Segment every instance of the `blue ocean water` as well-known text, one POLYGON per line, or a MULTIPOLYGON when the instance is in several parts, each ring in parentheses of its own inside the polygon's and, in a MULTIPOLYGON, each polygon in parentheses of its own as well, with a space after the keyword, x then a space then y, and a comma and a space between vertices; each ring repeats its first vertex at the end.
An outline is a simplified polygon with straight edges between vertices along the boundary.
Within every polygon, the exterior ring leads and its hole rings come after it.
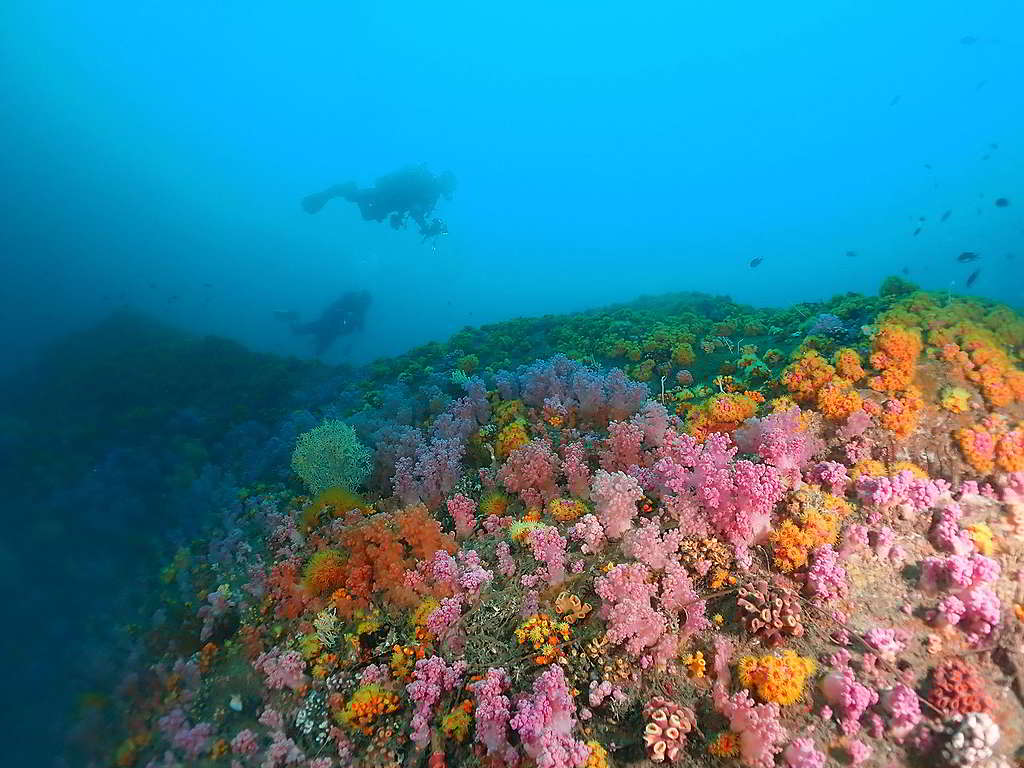
MULTIPOLYGON (((885 275, 897 274, 920 285, 1024 306, 1024 97, 1017 81, 1024 68, 1024 10, 1018 2, 903 2, 890 7, 853 2, 725 5, 589 3, 251 2, 95 3, 7 0, 0 11, 4 156, 0 203, 0 369, 20 392, 41 384, 22 373, 46 345, 126 311, 190 333, 228 338, 257 353, 312 358, 310 338, 292 333, 281 312, 312 319, 346 290, 372 294, 363 331, 344 336, 320 357, 328 366, 365 364, 473 326, 519 317, 568 312, 665 292, 700 291, 759 306, 783 306, 852 291, 874 294, 885 275), (363 186, 412 162, 456 175, 456 194, 437 205, 450 233, 426 243, 416 231, 364 220, 355 206, 336 200, 312 217, 299 206, 303 196, 349 179, 363 186)), ((273 428, 236 418, 229 440, 205 414, 190 416, 188 391, 173 399, 174 439, 155 434, 92 454, 89 430, 47 448, 48 454, 79 454, 59 481, 41 474, 10 488, 10 534, 0 545, 0 573, 11 592, 5 687, 38 702, 5 719, 25 741, 15 764, 50 765, 66 727, 63 713, 82 686, 103 678, 113 663, 109 648, 82 640, 132 602, 130 588, 200 508, 226 505, 230 489, 286 466, 290 442, 314 417, 283 415, 335 401, 352 381, 333 368, 285 375, 269 389, 282 394, 273 428), (164 457, 194 451, 193 474, 169 482, 164 457), (219 470, 251 446, 249 479, 219 470)), ((69 420, 88 412, 95 425, 120 419, 116 404, 70 388, 63 393, 69 420)), ((6 414, 0 458, 37 422, 6 414)), ((132 372, 123 374, 144 389, 168 380, 132 372)), ((124 422, 136 439, 157 417, 124 422)), ((104 364, 115 371, 130 358, 114 356, 104 364)), ((124 341, 135 321, 110 331, 124 341)))

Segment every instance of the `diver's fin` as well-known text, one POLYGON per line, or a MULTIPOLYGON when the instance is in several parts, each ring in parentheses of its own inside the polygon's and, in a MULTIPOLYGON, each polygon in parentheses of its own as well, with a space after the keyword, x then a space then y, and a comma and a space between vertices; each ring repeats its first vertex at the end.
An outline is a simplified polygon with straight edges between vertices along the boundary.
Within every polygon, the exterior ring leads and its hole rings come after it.
POLYGON ((321 192, 311 194, 303 198, 302 202, 302 206, 305 211, 310 214, 318 213, 330 199, 334 196, 329 189, 321 192))

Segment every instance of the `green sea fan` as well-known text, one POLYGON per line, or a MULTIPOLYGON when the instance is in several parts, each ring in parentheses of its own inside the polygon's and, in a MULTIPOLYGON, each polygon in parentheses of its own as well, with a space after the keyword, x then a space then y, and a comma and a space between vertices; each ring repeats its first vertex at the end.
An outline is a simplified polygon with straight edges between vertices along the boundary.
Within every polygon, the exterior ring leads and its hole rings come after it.
POLYGON ((371 472, 371 450, 361 443, 352 427, 342 421, 329 420, 299 436, 292 455, 291 468, 305 483, 314 496, 331 487, 340 487, 350 490, 356 490, 365 484, 371 472))

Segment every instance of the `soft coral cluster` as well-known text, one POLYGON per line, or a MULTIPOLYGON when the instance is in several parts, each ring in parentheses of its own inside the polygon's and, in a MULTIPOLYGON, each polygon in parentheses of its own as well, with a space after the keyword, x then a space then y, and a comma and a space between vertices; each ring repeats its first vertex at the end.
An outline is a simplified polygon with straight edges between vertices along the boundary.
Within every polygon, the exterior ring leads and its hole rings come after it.
POLYGON ((551 666, 534 681, 532 695, 521 699, 516 706, 516 714, 510 719, 510 725, 519 735, 526 755, 536 762, 537 768, 580 768, 585 765, 591 750, 586 744, 571 737, 575 724, 575 707, 562 667, 556 664, 551 666))
POLYGON ((558 495, 556 480, 560 465, 558 456, 552 451, 551 442, 546 439, 536 439, 513 451, 498 472, 498 477, 508 491, 518 494, 527 508, 541 508, 549 501, 558 495))
POLYGON ((705 602, 699 599, 685 570, 678 566, 670 568, 659 581, 648 567, 639 563, 615 565, 607 574, 595 580, 595 591, 603 601, 599 614, 607 623, 606 639, 613 645, 623 645, 628 654, 639 660, 642 667, 663 665, 673 657, 680 641, 707 626, 705 615, 705 602))
POLYGON ((679 527, 686 535, 705 535, 712 530, 733 545, 739 562, 750 564, 748 547, 764 538, 769 531, 772 510, 784 493, 782 478, 774 467, 745 460, 735 460, 736 448, 726 435, 712 434, 701 444, 689 435, 680 435, 669 430, 665 443, 659 450, 662 457, 655 465, 667 492, 663 499, 666 510, 679 521, 679 527))
POLYGON ((775 761, 775 755, 783 749, 788 734, 779 721, 780 712, 779 705, 774 703, 758 704, 753 701, 747 691, 741 691, 729 696, 722 685, 716 685, 713 694, 713 702, 716 710, 728 719, 730 730, 739 737, 739 758, 742 764, 751 768, 773 768, 775 761))

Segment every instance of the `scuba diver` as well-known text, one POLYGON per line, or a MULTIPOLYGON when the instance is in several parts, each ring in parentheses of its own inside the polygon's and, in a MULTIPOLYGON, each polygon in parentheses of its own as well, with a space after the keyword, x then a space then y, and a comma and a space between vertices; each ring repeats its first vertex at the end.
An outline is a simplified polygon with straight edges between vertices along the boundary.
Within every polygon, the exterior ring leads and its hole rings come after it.
POLYGON ((438 218, 428 219, 441 197, 451 201, 456 185, 454 174, 447 171, 438 175, 433 174, 422 164, 408 166, 378 178, 373 187, 359 188, 354 181, 334 185, 322 191, 309 195, 303 199, 302 206, 307 213, 316 214, 332 199, 341 198, 358 205, 364 220, 382 222, 386 219, 394 229, 402 229, 411 218, 425 241, 447 234, 447 227, 444 221, 438 218))
POLYGON ((371 294, 367 291, 351 291, 344 294, 329 305, 316 320, 300 323, 298 313, 291 311, 274 311, 275 317, 287 323, 295 335, 312 335, 314 344, 314 354, 318 357, 325 353, 339 336, 345 336, 363 330, 365 314, 371 303, 371 294))

